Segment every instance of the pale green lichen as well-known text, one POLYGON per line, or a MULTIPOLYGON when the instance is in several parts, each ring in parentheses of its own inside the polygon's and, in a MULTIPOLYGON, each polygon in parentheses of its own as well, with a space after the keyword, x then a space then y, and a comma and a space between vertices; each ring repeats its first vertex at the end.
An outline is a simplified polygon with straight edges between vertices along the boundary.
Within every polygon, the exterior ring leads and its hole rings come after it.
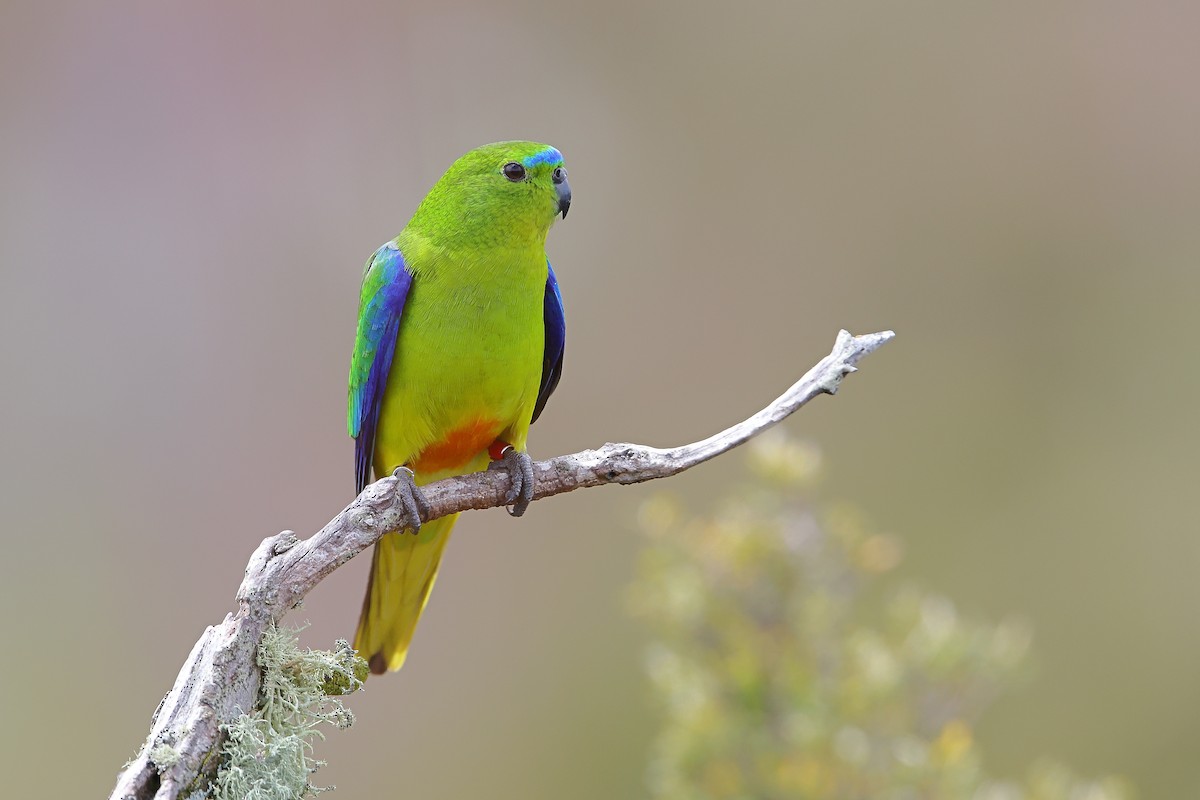
POLYGON ((311 774, 324 763, 312 757, 314 740, 325 738, 319 726, 326 723, 343 730, 353 724, 353 714, 334 696, 348 694, 362 687, 368 666, 343 639, 338 641, 334 652, 299 648, 296 630, 271 628, 265 633, 259 647, 258 660, 263 674, 257 707, 252 714, 244 714, 224 728, 227 738, 222 753, 223 761, 213 788, 213 800, 298 800, 325 790, 311 784, 311 774))
POLYGON ((180 756, 179 751, 167 743, 160 743, 151 749, 147 755, 150 760, 160 772, 166 771, 178 763, 180 756))

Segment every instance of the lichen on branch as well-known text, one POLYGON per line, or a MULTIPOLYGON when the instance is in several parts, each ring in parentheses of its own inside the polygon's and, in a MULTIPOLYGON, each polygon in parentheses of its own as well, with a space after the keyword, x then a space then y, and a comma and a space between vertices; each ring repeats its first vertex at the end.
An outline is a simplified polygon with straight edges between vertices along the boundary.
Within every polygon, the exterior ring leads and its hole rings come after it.
POLYGON ((324 763, 313 756, 313 741, 325 738, 321 726, 347 729, 355 719, 338 697, 361 689, 368 667, 345 640, 339 640, 333 652, 299 648, 296 629, 281 629, 272 625, 264 634, 259 645, 258 660, 262 675, 259 701, 252 712, 243 714, 224 726, 225 738, 220 766, 213 787, 213 800, 298 800, 325 790, 312 785, 311 775, 324 763))

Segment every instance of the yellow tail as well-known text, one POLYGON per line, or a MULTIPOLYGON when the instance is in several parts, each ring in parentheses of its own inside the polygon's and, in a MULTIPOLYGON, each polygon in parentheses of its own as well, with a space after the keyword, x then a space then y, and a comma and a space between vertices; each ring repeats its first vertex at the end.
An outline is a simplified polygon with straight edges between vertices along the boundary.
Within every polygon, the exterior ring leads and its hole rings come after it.
POLYGON ((370 577, 354 644, 355 649, 367 660, 372 672, 376 674, 397 670, 403 665, 418 621, 435 583, 441 556, 458 515, 452 515, 423 524, 418 536, 406 532, 386 534, 375 546, 370 577))

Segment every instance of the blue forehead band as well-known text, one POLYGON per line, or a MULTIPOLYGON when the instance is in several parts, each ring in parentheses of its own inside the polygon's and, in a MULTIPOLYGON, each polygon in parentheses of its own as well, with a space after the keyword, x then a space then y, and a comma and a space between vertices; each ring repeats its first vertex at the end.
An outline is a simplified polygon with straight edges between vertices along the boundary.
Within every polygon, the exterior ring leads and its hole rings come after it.
POLYGON ((562 154, 555 148, 549 147, 521 161, 524 167, 529 168, 543 164, 557 164, 562 162, 562 154))

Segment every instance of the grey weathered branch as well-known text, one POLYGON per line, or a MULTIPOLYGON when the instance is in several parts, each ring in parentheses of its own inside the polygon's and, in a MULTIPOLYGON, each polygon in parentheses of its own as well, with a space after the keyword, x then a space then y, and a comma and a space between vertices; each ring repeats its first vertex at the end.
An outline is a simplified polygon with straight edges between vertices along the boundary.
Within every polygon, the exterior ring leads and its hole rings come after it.
MULTIPOLYGON (((302 542, 290 530, 264 540, 252 555, 237 595, 238 609, 218 625, 207 628, 191 652, 174 685, 155 712, 148 742, 120 774, 111 800, 175 800, 203 788, 217 769, 224 725, 254 707, 259 685, 256 651, 264 631, 302 600, 322 579, 397 526, 402 514, 394 492, 394 478, 388 477, 374 483, 314 536, 302 542)), ((819 394, 834 394, 844 376, 856 370, 857 361, 894 337, 891 331, 855 337, 841 330, 832 351, 775 401, 749 418, 702 441, 666 449, 630 444, 613 444, 535 463, 535 499, 604 484, 630 484, 674 475, 740 445, 790 415, 819 394)), ((449 478, 423 487, 431 509, 426 521, 470 509, 485 509, 503 505, 510 478, 500 470, 449 478)))

